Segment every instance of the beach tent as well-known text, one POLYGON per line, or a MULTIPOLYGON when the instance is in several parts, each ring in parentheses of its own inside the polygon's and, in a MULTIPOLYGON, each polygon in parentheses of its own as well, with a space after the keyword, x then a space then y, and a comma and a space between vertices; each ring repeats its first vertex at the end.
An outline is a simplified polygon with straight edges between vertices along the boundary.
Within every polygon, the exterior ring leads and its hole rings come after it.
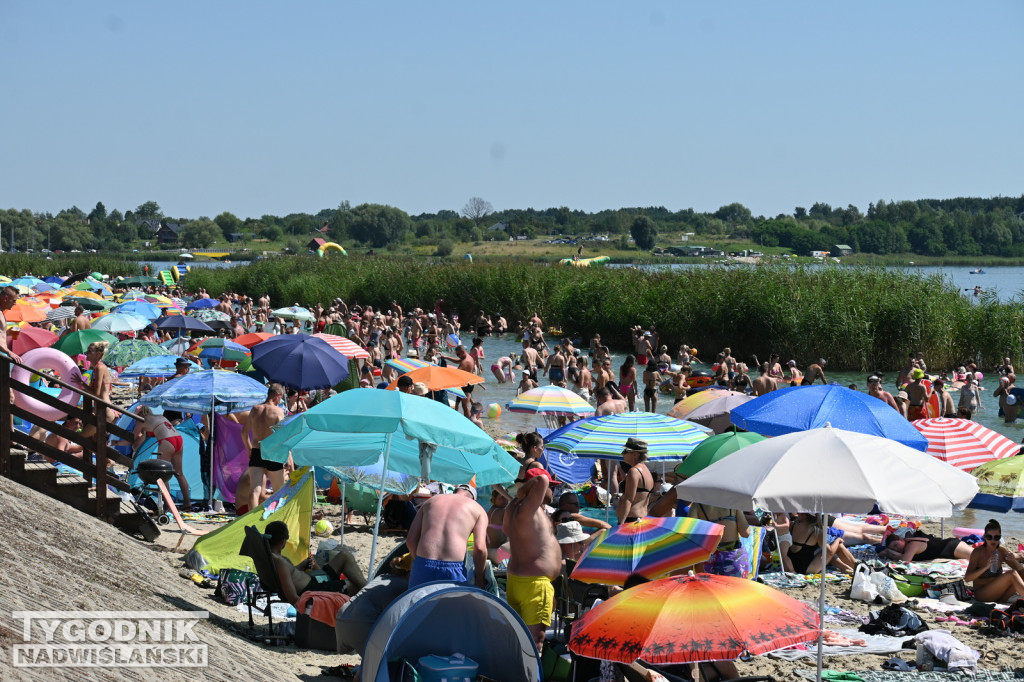
POLYGON ((312 470, 306 466, 293 472, 287 484, 259 506, 229 523, 197 539, 195 545, 185 556, 186 565, 195 570, 207 570, 215 573, 226 567, 255 572, 252 558, 238 554, 244 537, 244 527, 252 525, 262 532, 270 522, 278 520, 285 522, 289 528, 289 538, 282 555, 297 565, 309 557, 311 519, 315 492, 312 470))
POLYGON ((530 633, 520 617, 504 602, 483 590, 441 582, 427 584, 406 593, 390 605, 377 622, 370 634, 362 658, 362 681, 367 682, 389 682, 387 661, 401 656, 415 664, 423 656, 461 653, 479 665, 478 674, 494 679, 539 682, 543 679, 539 655, 530 633))
MULTIPOLYGON (((201 500, 207 498, 207 491, 204 483, 201 469, 200 446, 200 435, 195 423, 189 419, 176 426, 177 431, 181 434, 183 442, 182 466, 190 491, 190 497, 194 500, 201 500)), ((148 437, 135 452, 133 458, 133 470, 140 462, 158 457, 158 440, 152 437, 148 437)), ((176 478, 172 477, 167 484, 170 491, 175 500, 180 502, 183 498, 176 478)), ((143 483, 137 474, 130 473, 127 480, 128 485, 134 489, 143 487, 143 483)))

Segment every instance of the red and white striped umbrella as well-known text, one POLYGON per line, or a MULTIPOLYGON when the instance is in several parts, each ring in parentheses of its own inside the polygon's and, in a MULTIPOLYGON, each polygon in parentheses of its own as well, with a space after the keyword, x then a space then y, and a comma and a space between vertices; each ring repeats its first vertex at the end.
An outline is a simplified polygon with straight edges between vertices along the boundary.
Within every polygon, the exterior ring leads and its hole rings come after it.
POLYGON ((369 359, 369 353, 359 345, 342 336, 322 333, 317 333, 312 335, 323 340, 330 346, 350 359, 360 358, 365 359, 369 359))
POLYGON ((1016 455, 1022 446, 1008 438, 971 420, 948 418, 933 418, 911 421, 912 425, 917 428, 928 441, 927 452, 937 458, 946 462, 955 467, 968 472, 988 461, 1016 455))

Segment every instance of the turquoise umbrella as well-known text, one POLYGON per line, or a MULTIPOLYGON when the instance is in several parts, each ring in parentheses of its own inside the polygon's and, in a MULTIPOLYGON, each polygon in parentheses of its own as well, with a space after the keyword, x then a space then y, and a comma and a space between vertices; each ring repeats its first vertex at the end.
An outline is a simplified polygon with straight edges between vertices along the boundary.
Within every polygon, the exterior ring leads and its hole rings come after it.
MULTIPOLYGON (((284 462, 291 452, 295 464, 361 466, 375 463, 383 454, 383 470, 416 474, 422 472, 423 460, 429 461, 430 477, 452 483, 467 482, 475 474, 477 486, 513 481, 520 465, 484 432, 463 416, 436 401, 405 393, 372 389, 352 389, 333 397, 300 414, 261 442, 261 454, 265 459, 284 462), (436 445, 436 450, 430 455, 430 444, 436 445)), ((374 567, 382 501, 379 499, 370 563, 371 574, 374 567)))
POLYGON ((132 300, 121 304, 113 308, 111 312, 131 314, 153 321, 159 318, 162 312, 160 308, 152 304, 145 301, 132 300))

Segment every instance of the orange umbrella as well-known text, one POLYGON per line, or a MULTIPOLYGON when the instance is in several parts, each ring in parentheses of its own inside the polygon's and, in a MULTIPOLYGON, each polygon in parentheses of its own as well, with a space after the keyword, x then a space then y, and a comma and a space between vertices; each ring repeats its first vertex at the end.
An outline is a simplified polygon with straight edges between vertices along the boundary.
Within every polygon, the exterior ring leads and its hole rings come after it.
POLYGON ((45 304, 41 305, 37 305, 33 303, 23 303, 19 299, 12 308, 4 313, 5 319, 9 322, 37 322, 45 320, 49 307, 45 304))
POLYGON ((243 334, 233 339, 234 342, 246 347, 250 348, 274 336, 273 334, 261 332, 243 334))
MULTIPOLYGON (((455 368, 430 365, 409 371, 403 375, 411 378, 414 383, 424 383, 431 391, 438 391, 453 388, 460 388, 471 384, 484 383, 484 378, 466 371, 455 368)), ((394 391, 397 387, 397 377, 387 388, 394 391)))

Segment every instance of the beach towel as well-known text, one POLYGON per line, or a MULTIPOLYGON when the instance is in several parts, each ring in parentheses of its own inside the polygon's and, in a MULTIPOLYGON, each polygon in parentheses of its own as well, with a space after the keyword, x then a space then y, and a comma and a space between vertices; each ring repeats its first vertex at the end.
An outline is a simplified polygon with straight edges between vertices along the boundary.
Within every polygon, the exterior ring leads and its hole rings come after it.
MULTIPOLYGON (((893 637, 882 635, 868 635, 855 629, 844 628, 834 631, 851 639, 865 640, 867 646, 846 646, 824 645, 823 650, 823 655, 828 656, 874 654, 883 654, 898 653, 902 651, 903 643, 914 638, 913 636, 893 637)), ((812 642, 808 644, 798 645, 802 648, 790 648, 772 652, 769 656, 789 661, 794 661, 803 658, 815 658, 817 654, 816 644, 812 642)))
MULTIPOLYGON (((957 680, 969 680, 973 682, 1008 682, 1012 680, 1018 680, 1015 673, 1006 671, 988 671, 980 670, 972 671, 969 675, 965 673, 933 672, 924 672, 910 673, 890 671, 867 671, 845 672, 824 670, 822 674, 822 680, 854 680, 859 679, 865 682, 905 682, 910 679, 916 682, 951 682, 957 680)), ((794 670, 795 674, 802 678, 812 680, 816 679, 816 670, 799 668, 794 670)))
POLYGON ((300 595, 295 607, 297 612, 309 615, 313 619, 334 629, 335 625, 337 614, 351 598, 347 594, 333 592, 308 591, 300 595), (312 601, 311 607, 307 609, 312 601))
POLYGON ((215 438, 214 453, 213 482, 220 498, 225 501, 234 504, 236 491, 239 479, 245 472, 248 466, 249 455, 243 443, 242 434, 243 425, 230 420, 218 413, 215 417, 215 438))

